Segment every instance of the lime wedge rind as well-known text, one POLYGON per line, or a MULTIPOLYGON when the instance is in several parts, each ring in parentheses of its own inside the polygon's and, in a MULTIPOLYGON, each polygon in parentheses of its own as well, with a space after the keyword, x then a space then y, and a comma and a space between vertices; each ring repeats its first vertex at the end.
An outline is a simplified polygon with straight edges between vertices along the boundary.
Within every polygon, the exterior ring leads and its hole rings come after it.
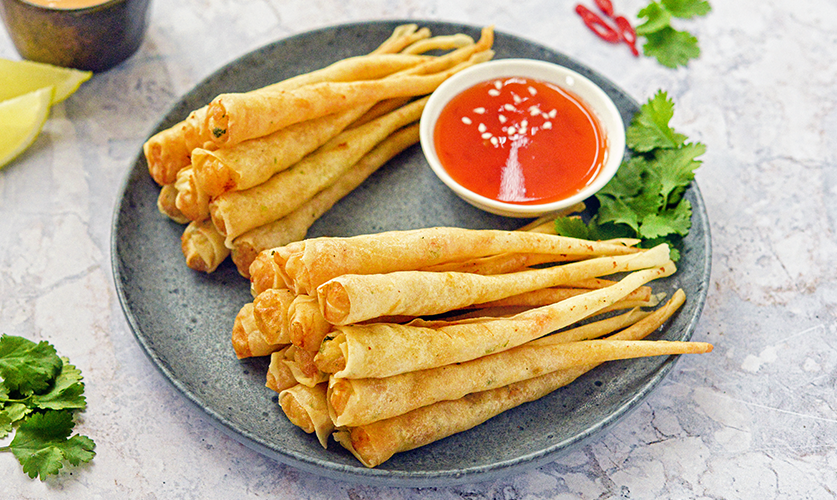
POLYGON ((29 93, 42 88, 51 86, 55 88, 52 104, 61 102, 76 91, 80 85, 92 77, 92 72, 56 66, 48 64, 24 60, 16 61, 0 58, 0 101, 5 100, 29 93))
POLYGON ((32 144, 40 133, 49 115, 55 90, 53 86, 49 86, 0 102, 0 126, 5 131, 0 136, 0 169, 16 158, 32 144))

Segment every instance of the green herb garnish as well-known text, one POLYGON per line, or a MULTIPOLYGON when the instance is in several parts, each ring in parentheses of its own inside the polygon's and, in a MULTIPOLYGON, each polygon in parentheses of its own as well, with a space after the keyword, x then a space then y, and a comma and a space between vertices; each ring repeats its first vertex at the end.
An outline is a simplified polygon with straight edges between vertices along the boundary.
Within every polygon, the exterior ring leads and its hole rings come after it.
POLYGON ((57 474, 65 462, 75 465, 89 461, 95 456, 94 443, 90 438, 76 434, 70 437, 75 424, 73 418, 75 413, 86 408, 81 372, 65 358, 59 357, 52 345, 44 341, 38 343, 16 336, 3 335, 0 340, 0 439, 6 438, 14 431, 14 439, 6 446, 0 447, 0 451, 11 451, 21 464, 24 472, 32 478, 39 477, 43 481, 48 475, 57 474))
POLYGON ((679 260, 677 245, 690 231, 692 207, 688 200, 683 199, 683 193, 694 178, 694 171, 702 164, 697 158, 707 150, 700 142, 687 143, 687 137, 674 131, 669 124, 673 115, 674 105, 665 92, 659 90, 637 113, 626 131, 627 145, 633 154, 623 162, 613 179, 595 196, 599 204, 598 210, 586 224, 580 217, 563 217, 556 220, 555 227, 559 235, 598 240, 617 238, 637 238, 642 240, 641 246, 649 248, 666 241, 672 248, 672 260, 679 260))
POLYGON ((711 10, 710 4, 705 0, 661 0, 654 1, 638 12, 638 17, 646 21, 636 27, 636 35, 645 37, 646 41, 643 47, 643 52, 646 56, 655 57, 662 65, 673 68, 686 65, 690 59, 698 58, 700 51, 697 38, 687 31, 680 31, 673 28, 671 24, 673 18, 689 19, 708 14, 711 10))

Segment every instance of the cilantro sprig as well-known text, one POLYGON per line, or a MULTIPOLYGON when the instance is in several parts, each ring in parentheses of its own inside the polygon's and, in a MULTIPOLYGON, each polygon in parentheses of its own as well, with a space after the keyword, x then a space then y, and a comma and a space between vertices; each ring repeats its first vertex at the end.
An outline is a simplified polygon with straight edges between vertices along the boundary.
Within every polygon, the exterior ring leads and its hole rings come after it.
POLYGON ((66 462, 75 465, 90 461, 95 455, 95 444, 90 438, 76 434, 71 436, 75 423, 73 414, 86 408, 81 372, 65 358, 59 356, 52 345, 44 341, 36 343, 22 337, 5 335, 0 338, 0 425, 0 439, 5 439, 14 431, 13 440, 6 446, 0 447, 0 451, 10 451, 18 460, 27 474, 32 478, 39 477, 43 480, 50 475, 57 474, 66 462))
POLYGON ((638 12, 638 17, 645 21, 634 29, 637 35, 644 37, 646 41, 643 46, 643 53, 647 56, 656 58, 660 64, 672 68, 686 65, 690 59, 699 58, 700 52, 697 38, 687 31, 681 31, 674 28, 671 23, 674 18, 689 19, 707 14, 712 10, 707 0, 661 0, 651 2, 638 12))
POLYGON ((651 247, 666 241, 672 248, 672 259, 679 260, 677 246, 690 230, 692 206, 682 195, 694 178, 694 172, 702 163, 698 159, 707 149, 700 142, 687 142, 687 137, 675 131, 669 124, 674 112, 674 103, 664 91, 658 91, 636 114, 626 132, 627 147, 633 152, 622 164, 614 177, 596 196, 599 206, 597 211, 586 224, 580 217, 563 217, 556 220, 555 227, 558 234, 588 239, 635 238, 642 240, 641 247, 651 247))

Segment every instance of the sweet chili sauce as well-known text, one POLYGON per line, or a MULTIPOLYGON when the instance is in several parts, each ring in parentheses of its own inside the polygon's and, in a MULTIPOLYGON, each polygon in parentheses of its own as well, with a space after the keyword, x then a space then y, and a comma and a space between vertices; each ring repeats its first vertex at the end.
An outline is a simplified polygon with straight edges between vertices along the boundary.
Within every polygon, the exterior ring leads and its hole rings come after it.
POLYGON ((561 200, 576 194, 595 179, 604 162, 606 138, 597 118, 584 102, 573 93, 547 82, 521 77, 504 77, 483 82, 464 91, 449 102, 441 112, 434 131, 434 142, 440 161, 451 177, 466 188, 487 198, 518 204, 540 204, 561 200))

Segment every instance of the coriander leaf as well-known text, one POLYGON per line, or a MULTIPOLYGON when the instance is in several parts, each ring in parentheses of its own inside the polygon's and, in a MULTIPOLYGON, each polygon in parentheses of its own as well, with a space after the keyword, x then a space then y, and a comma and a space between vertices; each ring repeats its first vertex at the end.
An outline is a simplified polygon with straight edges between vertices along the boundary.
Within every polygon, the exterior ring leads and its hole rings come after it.
POLYGON ((43 480, 49 475, 56 475, 62 467, 63 454, 59 448, 55 446, 45 446, 36 450, 30 451, 24 456, 17 458, 23 467, 23 471, 28 474, 30 478, 35 478, 39 476, 43 480))
POLYGON ((608 195, 617 198, 623 198, 636 196, 643 189, 644 183, 642 173, 648 169, 648 164, 646 158, 639 156, 635 156, 625 161, 622 166, 618 169, 616 174, 597 194, 597 198, 604 195, 608 195))
POLYGON ((661 193, 660 185, 658 181, 649 177, 647 181, 647 186, 645 190, 636 196, 625 201, 626 205, 636 214, 640 222, 650 215, 657 213, 666 207, 664 198, 661 193))
POLYGON ((679 188, 688 186, 694 178, 694 172, 702 163, 695 159, 705 153, 706 149, 702 143, 689 143, 678 149, 670 149, 660 150, 656 156, 656 160, 667 168, 652 170, 660 184, 660 192, 666 201, 665 206, 677 201, 673 195, 677 193, 679 188))
POLYGON ((558 217, 554 223, 557 234, 570 237, 584 239, 590 239, 590 232, 588 227, 580 217, 566 217, 558 217))
POLYGON ((31 410, 24 404, 15 402, 13 403, 8 403, 0 412, 0 439, 5 438, 13 429, 15 424, 24 418, 31 410))
POLYGON ((621 198, 609 198, 602 201, 596 216, 597 223, 605 223, 624 224, 630 227, 635 231, 639 232, 639 218, 636 212, 631 209, 621 198))
POLYGON ((35 413, 19 425, 14 438, 7 448, 13 453, 23 467, 24 472, 32 478, 39 476, 43 480, 47 475, 56 474, 63 466, 63 461, 67 460, 72 464, 90 461, 95 455, 93 442, 89 438, 77 435, 67 439, 71 432, 74 425, 72 411, 48 411, 44 413, 35 413))
POLYGON ((668 235, 670 236, 656 238, 648 240, 644 240, 640 246, 643 248, 652 248, 664 243, 669 245, 670 252, 669 257, 674 262, 678 262, 680 258, 680 252, 676 245, 681 240, 673 235, 668 235))
POLYGON ((621 238, 637 238, 637 232, 632 228, 625 224, 605 223, 597 223, 594 219, 591 223, 591 234, 595 236, 595 239, 602 240, 621 238))
POLYGON ((663 5, 657 2, 652 2, 638 12, 638 18, 646 18, 646 21, 635 28, 636 34, 640 36, 646 36, 647 34, 656 32, 670 26, 671 14, 663 5))
POLYGON ((16 391, 22 394, 29 394, 42 391, 47 389, 51 380, 59 373, 63 364, 54 347, 47 342, 43 341, 37 344, 25 338, 4 334, 0 339, 0 375, 9 391, 16 391))
POLYGON ((50 390, 44 394, 38 394, 31 396, 30 401, 31 406, 36 408, 56 410, 67 409, 76 409, 83 410, 86 406, 86 400, 83 394, 84 390, 81 373, 74 365, 69 364, 69 360, 62 358, 63 364, 62 370, 57 377, 50 390))
POLYGON ((77 434, 71 437, 62 448, 65 457, 68 462, 75 466, 88 462, 95 456, 95 444, 91 438, 77 434))
POLYGON ((659 191, 659 183, 649 181, 647 189, 635 196, 601 203, 597 217, 597 222, 601 224, 607 222, 627 224, 637 231, 645 218, 658 212, 664 208, 664 200, 659 191))
MULTIPOLYGON (((626 132, 629 138, 627 144, 633 154, 623 161, 615 176, 596 195, 599 207, 587 224, 587 239, 640 238, 640 247, 649 248, 665 242, 671 247, 671 259, 676 261, 681 254, 674 248, 691 229, 691 204, 682 196, 694 178, 694 171, 702 164, 697 158, 707 150, 700 142, 686 143, 687 137, 674 131, 668 123, 673 116, 674 105, 665 92, 658 91, 636 114, 626 132)), ((555 225, 557 234, 580 237, 583 233, 579 220, 563 221, 555 225)))
POLYGON ((675 234, 682 236, 687 235, 691 226, 691 204, 685 200, 672 209, 665 210, 657 214, 653 214, 643 219, 639 232, 642 239, 650 239, 663 237, 675 234))
POLYGON ((669 125, 674 111, 674 104, 665 92, 658 91, 647 103, 641 106, 640 112, 635 115, 631 124, 626 131, 627 146, 634 151, 645 153, 657 148, 677 148, 684 143, 686 136, 675 132, 669 125))
POLYGON ((645 33, 646 42, 643 46, 643 53, 647 56, 655 57, 659 63, 670 68, 674 68, 687 65, 689 60, 699 57, 700 51, 697 38, 685 31, 678 31, 671 27, 667 27, 652 33, 645 33))
POLYGON ((670 13, 674 17, 687 19, 708 14, 711 10, 711 7, 707 0, 662 0, 662 4, 670 13))

